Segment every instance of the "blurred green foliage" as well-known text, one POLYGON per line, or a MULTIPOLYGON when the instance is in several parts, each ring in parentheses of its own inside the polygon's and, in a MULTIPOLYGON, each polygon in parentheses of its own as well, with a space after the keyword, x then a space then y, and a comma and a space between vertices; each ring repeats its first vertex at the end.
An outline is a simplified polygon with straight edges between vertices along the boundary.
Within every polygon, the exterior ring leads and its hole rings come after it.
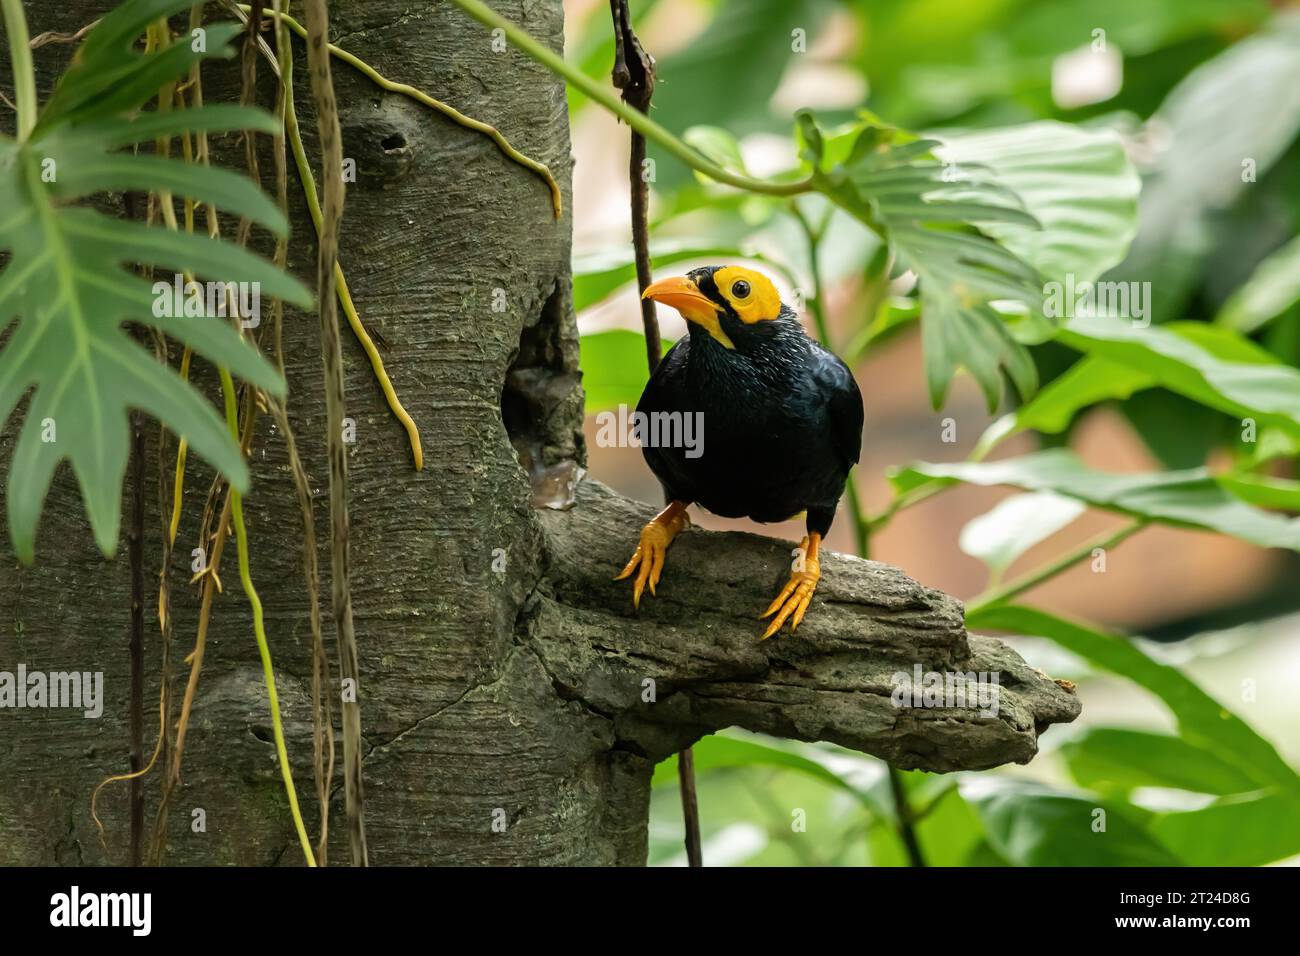
MULTIPOLYGON (((1053 730, 1051 765, 1063 773, 902 774, 900 803, 880 762, 844 750, 727 732, 695 746, 708 863, 907 865, 902 829, 911 826, 930 865, 1036 865, 1265 864, 1300 853, 1300 777, 1269 742, 1175 667, 1155 660, 1139 642, 1016 604, 996 586, 1013 560, 1091 506, 1148 522, 1209 529, 1259 546, 1300 550, 1300 483, 1292 481, 1300 438, 1300 16, 1255 0, 859 0, 850 3, 700 0, 701 30, 659 60, 654 119, 719 164, 743 170, 751 133, 785 140, 797 164, 784 178, 810 177, 816 192, 793 199, 755 195, 707 182, 655 148, 654 265, 747 258, 789 279, 824 337, 825 286, 846 284, 855 290, 834 327, 850 331, 832 346, 854 364, 895 335, 922 335, 930 396, 941 405, 954 370, 965 368, 1002 413, 967 462, 909 463, 892 474, 894 498, 881 513, 848 518, 877 529, 898 511, 956 484, 1009 485, 1027 492, 963 533, 961 546, 990 565, 990 591, 968 605, 969 628, 1047 638, 1079 661, 1080 675, 1118 674, 1168 710, 1174 732, 1099 725, 1053 730), (1118 408, 1166 471, 1118 476, 1087 468, 1067 446, 1081 414, 1105 404, 1118 408), (858 105, 792 113, 777 92, 808 60, 859 76, 866 95, 858 105), (1053 296, 1098 279, 1135 297, 1118 310, 1054 309, 1053 296), (1039 434, 1054 450, 984 462, 1013 433, 1039 434), (1072 100, 1062 92, 1070 68, 1114 88, 1072 100)), ((637 335, 613 330, 583 337, 589 411, 635 404, 647 376, 637 335)), ((582 310, 635 281, 630 248, 575 258, 575 299, 582 310)), ((662 764, 657 774, 651 861, 681 862, 675 767, 662 764)), ((613 56, 606 11, 601 4, 571 34, 569 59, 594 78, 607 78, 613 56)), ((633 1, 634 22, 663 28, 657 17, 682 3, 633 1)), ((572 94, 575 116, 592 106, 572 94)))

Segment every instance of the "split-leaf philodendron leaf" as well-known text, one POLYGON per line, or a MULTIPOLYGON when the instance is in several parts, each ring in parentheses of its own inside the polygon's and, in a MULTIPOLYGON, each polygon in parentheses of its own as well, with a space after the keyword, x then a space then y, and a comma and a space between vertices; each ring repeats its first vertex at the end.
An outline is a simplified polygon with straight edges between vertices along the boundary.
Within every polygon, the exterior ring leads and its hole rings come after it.
POLYGON ((239 449, 212 405, 132 337, 123 323, 149 325, 269 393, 283 396, 285 382, 225 318, 178 314, 134 268, 160 267, 156 277, 171 288, 174 275, 187 273, 212 282, 243 283, 262 294, 305 306, 312 302, 308 289, 270 263, 233 244, 117 219, 69 203, 103 191, 157 191, 211 203, 284 236, 288 226, 280 212, 246 176, 116 149, 188 131, 277 130, 275 118, 255 109, 231 106, 137 114, 148 99, 204 57, 230 55, 226 42, 243 28, 228 24, 208 25, 203 43, 182 43, 143 54, 134 43, 147 24, 190 6, 188 0, 129 0, 104 18, 91 32, 43 110, 32 135, 23 142, 0 135, 0 249, 11 257, 0 275, 0 330, 9 330, 0 350, 0 422, 6 421, 30 389, 25 421, 14 447, 6 494, 9 530, 17 554, 24 562, 33 560, 37 525, 56 466, 67 458, 76 474, 98 546, 108 555, 117 547, 122 486, 129 450, 129 411, 136 408, 156 417, 225 474, 236 488, 245 489, 250 476, 239 449))

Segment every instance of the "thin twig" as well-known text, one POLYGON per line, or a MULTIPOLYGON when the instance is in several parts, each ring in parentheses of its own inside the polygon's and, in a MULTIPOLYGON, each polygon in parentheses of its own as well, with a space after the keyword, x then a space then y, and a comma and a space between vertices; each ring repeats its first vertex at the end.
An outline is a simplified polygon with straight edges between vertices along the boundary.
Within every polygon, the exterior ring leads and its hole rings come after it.
POLYGON ((101 22, 97 19, 73 33, 66 33, 55 31, 47 31, 34 37, 30 42, 30 48, 34 50, 48 44, 70 44, 79 42, 91 30, 101 22))
MULTIPOLYGON (((648 183, 645 175, 646 139, 635 127, 630 127, 629 173, 631 229, 649 375, 653 375, 661 359, 662 346, 655 302, 644 298, 644 293, 653 280, 648 231, 648 183)), ((615 46, 615 62, 611 76, 614 86, 620 90, 623 101, 643 114, 648 113, 655 85, 655 60, 645 49, 634 32, 627 0, 610 0, 615 46)), ((699 820, 698 801, 692 748, 688 747, 678 753, 678 768, 688 866, 702 867, 702 847, 699 820)))
MULTIPOLYGON (((655 83, 655 61, 642 45, 633 30, 627 0, 610 0, 615 42, 615 62, 612 73, 613 84, 620 89, 623 101, 643 113, 648 113, 655 83)), ((639 291, 643 293, 652 281, 652 265, 649 250, 648 225, 648 185, 645 173, 646 143, 644 136, 632 127, 629 160, 629 173, 631 200, 631 226, 639 291)), ((661 341, 655 303, 641 297, 640 302, 649 370, 653 374, 661 358, 661 341)))
POLYGON ((923 868, 927 866, 915 829, 915 819, 909 804, 901 772, 892 765, 887 764, 889 782, 897 817, 897 832, 903 844, 912 867, 923 868))

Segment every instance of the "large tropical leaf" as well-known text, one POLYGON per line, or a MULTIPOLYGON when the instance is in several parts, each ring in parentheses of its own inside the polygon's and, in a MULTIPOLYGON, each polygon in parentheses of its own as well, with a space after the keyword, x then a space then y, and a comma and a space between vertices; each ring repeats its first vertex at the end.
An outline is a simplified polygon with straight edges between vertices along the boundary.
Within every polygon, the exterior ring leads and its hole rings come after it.
POLYGON ((1245 334, 1249 334, 1295 307, 1300 301, 1300 237, 1296 237, 1277 249, 1262 261, 1251 276, 1224 304, 1215 319, 1216 323, 1245 334))
POLYGON ((1128 793, 1140 787, 1174 788, 1193 792, 1220 795, 1253 791, 1259 788, 1259 782, 1216 754, 1213 749, 1195 745, 1177 736, 1116 727, 1091 727, 1063 743, 1059 749, 1074 780, 1082 786, 1102 792, 1128 793))
POLYGON ((1152 659, 1131 641, 1032 608, 1013 605, 993 605, 967 614, 967 626, 973 630, 995 630, 1047 638, 1099 668, 1131 680, 1154 694, 1167 706, 1177 720, 1180 737, 1193 746, 1210 750, 1259 787, 1275 788, 1292 802, 1300 799, 1300 778, 1271 744, 1177 669, 1152 659))
POLYGON ((1159 841, 1152 837, 1138 820, 1142 813, 1127 804, 1103 801, 1090 794, 1065 791, 1030 782, 1004 778, 964 779, 961 792, 978 814, 990 844, 1010 863, 1021 866, 1177 866, 1181 861, 1159 841))
POLYGON ((1008 299, 1035 313, 1042 298, 1041 279, 1036 270, 976 227, 992 223, 1014 224, 1022 228, 1037 228, 1037 220, 1025 211, 1016 194, 975 163, 960 168, 935 156, 936 140, 919 140, 868 119, 847 131, 827 136, 807 113, 801 113, 799 129, 804 159, 812 165, 816 187, 887 240, 901 268, 913 271, 919 282, 926 377, 933 403, 941 406, 956 368, 965 367, 978 382, 991 409, 997 405, 1002 391, 1001 372, 1004 368, 1024 397, 1037 388, 1037 373, 1025 347, 1016 341, 991 303, 1008 299))
POLYGON ((1207 407, 1238 417, 1254 419, 1262 432, 1266 427, 1300 437, 1300 373, 1228 326, 1214 326, 1201 322, 1175 322, 1146 329, 1113 317, 1071 317, 1055 333, 1058 340, 1084 353, 1085 357, 1045 387, 1014 414, 1014 429, 1057 433, 1067 428, 1077 413, 1094 404, 1113 399, 1125 399, 1141 390, 1162 387, 1207 407))
POLYGON ((995 576, 1000 576, 1025 552, 1072 522, 1084 512, 1086 506, 1078 499, 1044 491, 1015 495, 1004 499, 987 512, 967 522, 959 537, 959 545, 962 551, 984 562, 995 576))
POLYGON ((1111 316, 1071 317, 1058 332, 1059 341, 1088 354, 1145 374, 1154 382, 1200 403, 1241 418, 1252 417, 1261 425, 1271 425, 1300 435, 1300 373, 1228 328, 1188 322, 1166 327, 1142 327, 1111 316))
POLYGON ((252 109, 221 107, 131 117, 162 84, 177 78, 201 57, 230 54, 224 43, 240 29, 228 24, 207 27, 206 53, 187 42, 142 55, 132 49, 143 26, 191 5, 177 0, 129 0, 104 18, 91 33, 25 142, 0 136, 0 249, 11 257, 0 277, 0 329, 9 329, 0 354, 0 422, 7 419, 30 389, 27 413, 13 451, 6 496, 10 534, 18 556, 32 561, 38 521, 56 466, 68 458, 77 477, 97 543, 107 555, 116 548, 122 482, 128 455, 128 415, 133 407, 158 418, 222 471, 237 488, 246 489, 249 470, 216 410, 122 328, 127 321, 150 325, 268 392, 283 395, 284 381, 227 320, 210 315, 177 315, 135 270, 137 266, 161 267, 157 277, 169 288, 181 273, 212 281, 249 284, 261 294, 307 306, 311 293, 272 264, 232 244, 120 220, 67 203, 106 190, 165 191, 217 205, 283 235, 288 224, 248 178, 152 156, 113 152, 125 145, 186 130, 275 129, 273 118, 252 109))
POLYGON ((1061 448, 998 461, 947 464, 915 463, 891 477, 898 491, 910 490, 925 484, 963 482, 982 486, 1009 485, 1029 491, 1050 492, 1075 498, 1088 504, 1158 522, 1218 531, 1261 546, 1300 550, 1300 520, 1259 510, 1240 499, 1203 469, 1145 474, 1115 474, 1088 469, 1074 453, 1061 448))
POLYGON ((1158 146, 1145 178, 1140 205, 1140 230, 1128 257, 1109 278, 1150 282, 1160 293, 1153 300, 1153 319, 1158 323, 1179 318, 1200 277, 1200 269, 1216 237, 1207 220, 1214 211, 1229 208, 1264 175, 1285 153, 1300 132, 1300 16, 1293 14, 1276 16, 1266 28, 1246 37, 1184 77, 1149 121, 1149 129, 1158 146))
MULTIPOLYGON (((583 375, 582 382, 585 393, 585 411, 590 415, 617 409, 621 405, 634 410, 649 378, 645 340, 642 334, 623 329, 612 329, 582 336, 580 341, 583 375)), ((672 342, 663 342, 663 350, 665 354, 672 342)))
POLYGON ((1001 184, 1013 190, 1042 227, 1030 230, 1016 223, 989 222, 981 228, 1051 281, 1091 282, 1123 259, 1137 231, 1137 204, 1140 182, 1116 133, 1106 130, 1090 130, 1049 120, 1023 125, 961 134, 939 133, 944 144, 935 151, 938 157, 961 166, 972 164, 988 168, 1001 184))

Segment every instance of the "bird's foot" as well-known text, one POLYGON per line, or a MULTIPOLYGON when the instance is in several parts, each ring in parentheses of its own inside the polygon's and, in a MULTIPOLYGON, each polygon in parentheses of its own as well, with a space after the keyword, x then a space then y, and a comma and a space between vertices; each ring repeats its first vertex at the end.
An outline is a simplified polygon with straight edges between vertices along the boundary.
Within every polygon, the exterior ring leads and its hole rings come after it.
POLYGON ((778 632, 789 618, 792 632, 796 629, 807 611, 820 577, 820 566, 818 558, 821 535, 813 532, 802 540, 799 550, 799 557, 788 581, 780 593, 759 619, 764 619, 776 613, 761 639, 765 640, 778 632))
POLYGON ((663 569, 666 557, 666 551, 675 537, 689 522, 686 502, 673 501, 642 528, 638 546, 632 556, 615 580, 623 580, 636 572, 633 595, 635 608, 639 608, 639 602, 647 584, 653 596, 663 569))

